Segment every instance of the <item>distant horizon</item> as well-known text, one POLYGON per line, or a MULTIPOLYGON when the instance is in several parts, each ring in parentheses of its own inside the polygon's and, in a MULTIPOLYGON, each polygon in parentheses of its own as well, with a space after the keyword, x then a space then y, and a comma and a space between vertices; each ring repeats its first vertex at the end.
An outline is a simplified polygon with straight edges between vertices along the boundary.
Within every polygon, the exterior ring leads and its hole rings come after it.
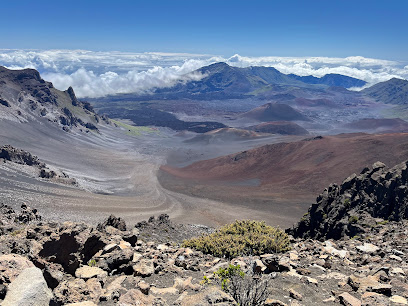
POLYGON ((66 51, 70 52, 75 51, 85 52, 104 53, 138 54, 156 54, 163 55, 208 56, 216 56, 225 58, 229 58, 237 55, 245 57, 260 58, 270 57, 283 58, 302 58, 306 59, 311 58, 359 58, 371 59, 387 61, 400 63, 408 66, 408 58, 403 60, 399 60, 385 57, 375 57, 365 56, 361 54, 352 54, 344 56, 337 56, 321 55, 317 54, 309 55, 306 54, 302 55, 293 56, 281 54, 270 54, 268 53, 256 55, 244 53, 237 52, 228 54, 221 54, 201 52, 194 53, 183 50, 177 50, 173 52, 160 50, 143 50, 139 51, 131 50, 107 49, 103 49, 89 48, 85 49, 77 48, 13 48, 15 47, 6 48, 0 47, 0 51, 21 51, 28 52, 32 51, 36 52, 57 51, 66 51))
POLYGON ((39 71, 44 79, 52 82, 57 89, 64 90, 72 86, 79 97, 99 97, 119 93, 144 93, 153 88, 172 86, 176 82, 182 80, 186 81, 199 78, 188 74, 202 67, 218 62, 224 62, 232 66, 239 67, 259 66, 272 67, 285 74, 294 74, 302 76, 311 75, 319 78, 330 73, 345 75, 366 81, 368 86, 394 78, 408 79, 408 65, 403 62, 358 56, 342 57, 293 57, 265 56, 253 57, 236 54, 229 57, 218 55, 199 53, 195 54, 184 52, 173 53, 167 52, 137 52, 76 50, 66 49, 8 49, 2 48, 0 52, 0 65, 12 69, 33 68, 39 71))
POLYGON ((250 57, 256 57, 272 55, 294 57, 346 57, 357 55, 368 58, 384 58, 395 61, 408 62, 408 40, 404 39, 408 25, 408 2, 400 0, 390 1, 347 0, 331 2, 320 0, 306 2, 301 0, 277 1, 256 0, 249 2, 243 0, 223 1, 208 0, 204 1, 178 0, 170 2, 164 0, 140 1, 119 0, 114 2, 105 0, 72 1, 66 2, 46 0, 34 2, 29 0, 22 0, 18 2, 7 1, 2 4, 2 17, 0 21, 1 48, 14 49, 58 49, 131 52, 199 53, 222 55, 244 54, 250 57))

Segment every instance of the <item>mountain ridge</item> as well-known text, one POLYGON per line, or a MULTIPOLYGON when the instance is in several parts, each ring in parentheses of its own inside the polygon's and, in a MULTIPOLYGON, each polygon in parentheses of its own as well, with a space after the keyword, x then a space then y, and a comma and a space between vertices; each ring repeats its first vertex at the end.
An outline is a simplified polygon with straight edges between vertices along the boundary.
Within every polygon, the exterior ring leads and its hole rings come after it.
POLYGON ((72 87, 64 91, 56 89, 53 84, 42 79, 39 72, 33 69, 11 70, 0 66, 0 118, 17 121, 24 122, 32 120, 47 120, 59 126, 66 131, 73 129, 88 131, 98 131, 97 125, 101 122, 110 123, 107 117, 97 115, 90 103, 78 100, 72 87))
POLYGON ((292 78, 303 82, 309 84, 320 84, 337 87, 351 88, 352 87, 362 87, 367 84, 367 82, 359 79, 339 74, 335 74, 331 73, 332 74, 327 74, 321 77, 315 77, 311 75, 307 76, 299 76, 295 74, 289 74, 288 76, 292 78))
POLYGON ((378 83, 361 91, 363 93, 372 98, 378 102, 382 102, 386 104, 391 104, 404 105, 408 104, 408 81, 403 79, 393 78, 384 82, 378 83))
POLYGON ((185 83, 178 83, 174 86, 155 90, 154 94, 180 95, 184 97, 191 95, 201 97, 207 95, 213 96, 215 99, 221 93, 230 98, 242 95, 253 95, 253 92, 267 86, 274 85, 305 87, 316 86, 337 86, 346 88, 355 87, 360 87, 366 84, 365 81, 350 77, 337 74, 329 74, 319 78, 312 76, 303 77, 292 74, 287 75, 272 67, 258 66, 252 66, 244 68, 231 66, 224 62, 220 62, 202 67, 191 73, 200 73, 204 77, 197 81, 189 81, 185 83))

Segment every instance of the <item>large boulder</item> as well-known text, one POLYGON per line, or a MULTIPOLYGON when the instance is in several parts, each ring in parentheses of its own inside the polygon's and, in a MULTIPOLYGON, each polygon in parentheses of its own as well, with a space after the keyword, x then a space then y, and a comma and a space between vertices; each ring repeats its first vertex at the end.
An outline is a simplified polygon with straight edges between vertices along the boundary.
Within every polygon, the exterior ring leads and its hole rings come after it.
POLYGON ((75 272, 75 276, 78 278, 86 279, 95 278, 106 278, 108 273, 97 267, 85 266, 82 267, 78 268, 75 272))
POLYGON ((100 297, 104 292, 100 283, 97 279, 93 278, 85 282, 83 279, 72 279, 61 282, 54 290, 55 299, 58 304, 64 305, 70 303, 75 303, 89 301, 96 303, 98 302, 100 297))
POLYGON ((44 242, 41 250, 39 251, 38 256, 49 262, 61 264, 66 273, 73 275, 81 263, 87 263, 98 251, 102 250, 106 243, 103 238, 99 233, 95 232, 89 227, 83 224, 64 223, 56 235, 52 235, 50 239, 44 242))
POLYGON ((153 305, 154 297, 150 295, 150 296, 143 294, 140 290, 136 289, 130 289, 132 290, 128 290, 125 294, 120 297, 119 301, 119 305, 127 306, 138 305, 153 305))
POLYGON ((116 273, 120 273, 124 272, 126 274, 132 274, 133 270, 132 271, 132 266, 133 250, 129 248, 124 249, 117 249, 111 252, 107 253, 103 255, 98 258, 97 266, 106 271, 110 273, 114 272, 116 273))
POLYGON ((51 300, 53 296, 52 292, 47 286, 46 282, 42 274, 41 270, 35 267, 24 269, 17 278, 13 280, 8 289, 5 299, 2 304, 4 306, 49 306, 51 300))
POLYGON ((114 215, 110 215, 104 222, 100 223, 96 226, 99 231, 103 231, 108 226, 110 226, 120 230, 121 231, 126 231, 126 225, 125 221, 120 218, 115 217, 114 215))
POLYGON ((32 166, 37 166, 42 167, 46 165, 40 161, 37 156, 32 156, 29 152, 19 149, 15 148, 10 145, 5 145, 0 147, 0 158, 9 161, 20 164, 32 166))
POLYGON ((133 269, 135 273, 136 276, 140 276, 145 277, 151 276, 154 272, 155 271, 153 261, 148 259, 142 259, 136 263, 133 267, 133 269))
POLYGON ((224 305, 222 306, 231 305, 236 305, 235 300, 228 294, 215 287, 210 287, 205 290, 197 294, 192 295, 186 297, 182 300, 181 305, 186 306, 196 306, 217 305, 224 305))
POLYGON ((317 197, 316 203, 311 206, 308 212, 293 229, 288 230, 294 237, 321 239, 339 239, 345 236, 353 237, 361 234, 365 232, 365 226, 371 222, 375 223, 374 218, 379 218, 392 221, 398 221, 408 218, 408 160, 388 170, 382 162, 375 162, 371 168, 364 168, 362 172, 358 175, 354 174, 344 180, 341 185, 333 184, 324 190, 322 194, 317 197))
MULTIPOLYGON (((8 284, 18 277, 19 274, 25 269, 34 267, 33 263, 26 258, 20 255, 14 254, 8 254, 0 256, 0 284, 8 284)), ((1 295, 0 298, 4 298, 1 295)))

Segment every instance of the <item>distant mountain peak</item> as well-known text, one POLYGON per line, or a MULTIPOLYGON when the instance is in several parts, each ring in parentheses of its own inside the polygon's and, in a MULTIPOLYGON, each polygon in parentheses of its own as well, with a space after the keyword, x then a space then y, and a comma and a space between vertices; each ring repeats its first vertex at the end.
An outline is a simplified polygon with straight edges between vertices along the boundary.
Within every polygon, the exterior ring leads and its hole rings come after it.
POLYGON ((301 113, 290 106, 285 104, 273 103, 267 103, 263 105, 255 108, 241 115, 244 117, 253 119, 264 122, 277 121, 309 121, 311 120, 301 113))
POLYGON ((207 99, 232 99, 240 98, 262 94, 271 90, 270 86, 293 86, 301 88, 313 88, 314 85, 338 86, 345 88, 365 86, 366 82, 361 80, 342 75, 332 74, 319 78, 312 76, 303 77, 291 74, 287 75, 272 67, 256 66, 244 67, 246 68, 232 66, 224 62, 218 62, 200 68, 194 72, 200 73, 203 77, 199 80, 195 80, 187 82, 180 82, 171 87, 156 89, 155 93, 167 99, 170 97, 176 99, 180 98, 207 99))
POLYGON ((331 73, 332 74, 327 74, 319 78, 311 75, 307 76, 300 76, 293 74, 287 75, 292 78, 303 82, 309 84, 319 84, 336 87, 350 88, 355 87, 362 87, 368 83, 365 81, 351 77, 339 74, 335 74, 331 73))
POLYGON ((393 78, 384 82, 378 83, 370 87, 363 90, 362 93, 363 93, 379 102, 390 104, 404 105, 408 104, 408 81, 403 79, 397 78, 393 78))
POLYGON ((203 68, 198 69, 198 71, 205 74, 208 73, 214 73, 228 69, 233 69, 233 67, 224 62, 216 62, 218 63, 214 63, 207 66, 201 67, 203 68))

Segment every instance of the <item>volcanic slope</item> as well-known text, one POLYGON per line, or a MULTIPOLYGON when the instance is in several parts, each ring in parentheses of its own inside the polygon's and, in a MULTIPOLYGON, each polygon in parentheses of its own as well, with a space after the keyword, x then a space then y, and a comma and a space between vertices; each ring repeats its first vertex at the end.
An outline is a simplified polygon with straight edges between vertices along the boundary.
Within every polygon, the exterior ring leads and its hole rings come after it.
POLYGON ((366 82, 362 80, 351 77, 338 74, 328 74, 320 78, 315 77, 310 75, 308 76, 300 76, 293 74, 289 74, 288 76, 296 80, 301 81, 308 84, 322 84, 330 86, 345 87, 343 88, 360 87, 366 85, 366 82))
POLYGON ((253 109, 241 115, 243 117, 265 122, 272 121, 311 121, 301 113, 290 106, 285 104, 272 103, 268 103, 253 109))
POLYGON ((167 166, 162 166, 163 177, 162 182, 164 187, 199 196, 212 197, 226 200, 230 199, 242 202, 257 198, 287 200, 296 199, 301 202, 306 202, 312 199, 316 193, 321 192, 326 185, 335 182, 339 183, 351 173, 360 171, 365 166, 370 165, 380 159, 388 164, 396 164, 408 158, 408 134, 404 133, 396 134, 377 134, 373 135, 358 133, 360 134, 344 134, 333 136, 317 137, 289 143, 273 144, 242 152, 209 160, 197 162, 183 168, 174 168, 167 166), (175 182, 177 177, 181 182, 194 181, 196 185, 193 189, 190 185, 175 182), (258 182, 258 184, 249 184, 243 185, 242 182, 258 182))
POLYGON ((309 88, 321 88, 331 86, 338 86, 347 88, 354 87, 360 87, 366 84, 366 82, 358 79, 336 74, 329 74, 319 78, 311 76, 302 77, 293 74, 289 75, 284 74, 272 67, 253 66, 242 68, 231 66, 223 62, 219 62, 200 68, 192 73, 203 76, 200 80, 180 83, 173 87, 160 89, 156 90, 155 94, 176 94, 186 96, 192 95, 209 98, 214 97, 222 98, 231 97, 239 97, 240 95, 253 94, 253 91, 263 88, 270 85, 295 86, 309 88))
POLYGON ((286 121, 275 121, 273 122, 267 122, 263 123, 253 126, 248 127, 248 129, 252 130, 258 133, 269 133, 287 135, 306 135, 310 133, 305 129, 299 125, 295 123, 286 121))
POLYGON ((389 133, 408 132, 408 122, 398 118, 382 119, 366 118, 346 124, 343 126, 351 130, 358 131, 373 131, 379 133, 389 133))
POLYGON ((107 118, 98 116, 89 103, 80 101, 76 97, 71 86, 65 91, 61 91, 54 88, 53 84, 42 79, 37 71, 33 69, 15 70, 10 70, 0 66, 0 119, 5 119, 20 122, 39 121, 47 121, 55 123, 67 131, 74 128, 80 131, 98 130, 96 125, 101 122, 109 123, 107 118))
POLYGON ((245 140, 249 140, 264 136, 255 132, 241 129, 233 128, 222 128, 216 130, 210 131, 203 134, 198 135, 192 138, 185 141, 187 143, 213 143, 220 142, 218 143, 245 140))
POLYGON ((404 105, 408 104, 408 81, 403 79, 393 78, 393 79, 383 82, 374 85, 370 87, 363 90, 362 93, 376 100, 376 101, 388 104, 393 104, 404 105))
MULTIPOLYGON (((93 223, 104 215, 113 213, 133 222, 143 220, 154 214, 166 213, 179 222, 217 226, 240 218, 265 219, 266 214, 250 207, 237 210, 231 204, 179 194, 162 188, 157 179, 158 167, 165 162, 169 151, 179 149, 184 150, 186 146, 182 138, 175 136, 175 132, 165 128, 142 128, 115 121, 118 126, 96 115, 87 103, 77 100, 72 89, 60 91, 42 79, 37 71, 31 69, 14 71, 3 68, 0 77, 0 146, 10 145, 18 150, 23 150, 37 156, 41 163, 46 163, 51 169, 65 173, 78 184, 72 185, 62 184, 39 177, 38 173, 39 169, 30 169, 30 165, 23 165, 10 161, 0 163, 0 202, 16 208, 25 202, 33 203, 44 212, 44 217, 48 220, 72 220, 93 223), (92 123, 97 129, 88 128, 86 123, 92 123)), ((270 223, 277 224, 274 215, 270 214, 266 218, 270 223)), ((239 150, 226 148, 226 154, 239 150)), ((195 149, 201 152, 202 146, 193 145, 195 149)), ((248 146, 240 142, 240 148, 248 146)))

